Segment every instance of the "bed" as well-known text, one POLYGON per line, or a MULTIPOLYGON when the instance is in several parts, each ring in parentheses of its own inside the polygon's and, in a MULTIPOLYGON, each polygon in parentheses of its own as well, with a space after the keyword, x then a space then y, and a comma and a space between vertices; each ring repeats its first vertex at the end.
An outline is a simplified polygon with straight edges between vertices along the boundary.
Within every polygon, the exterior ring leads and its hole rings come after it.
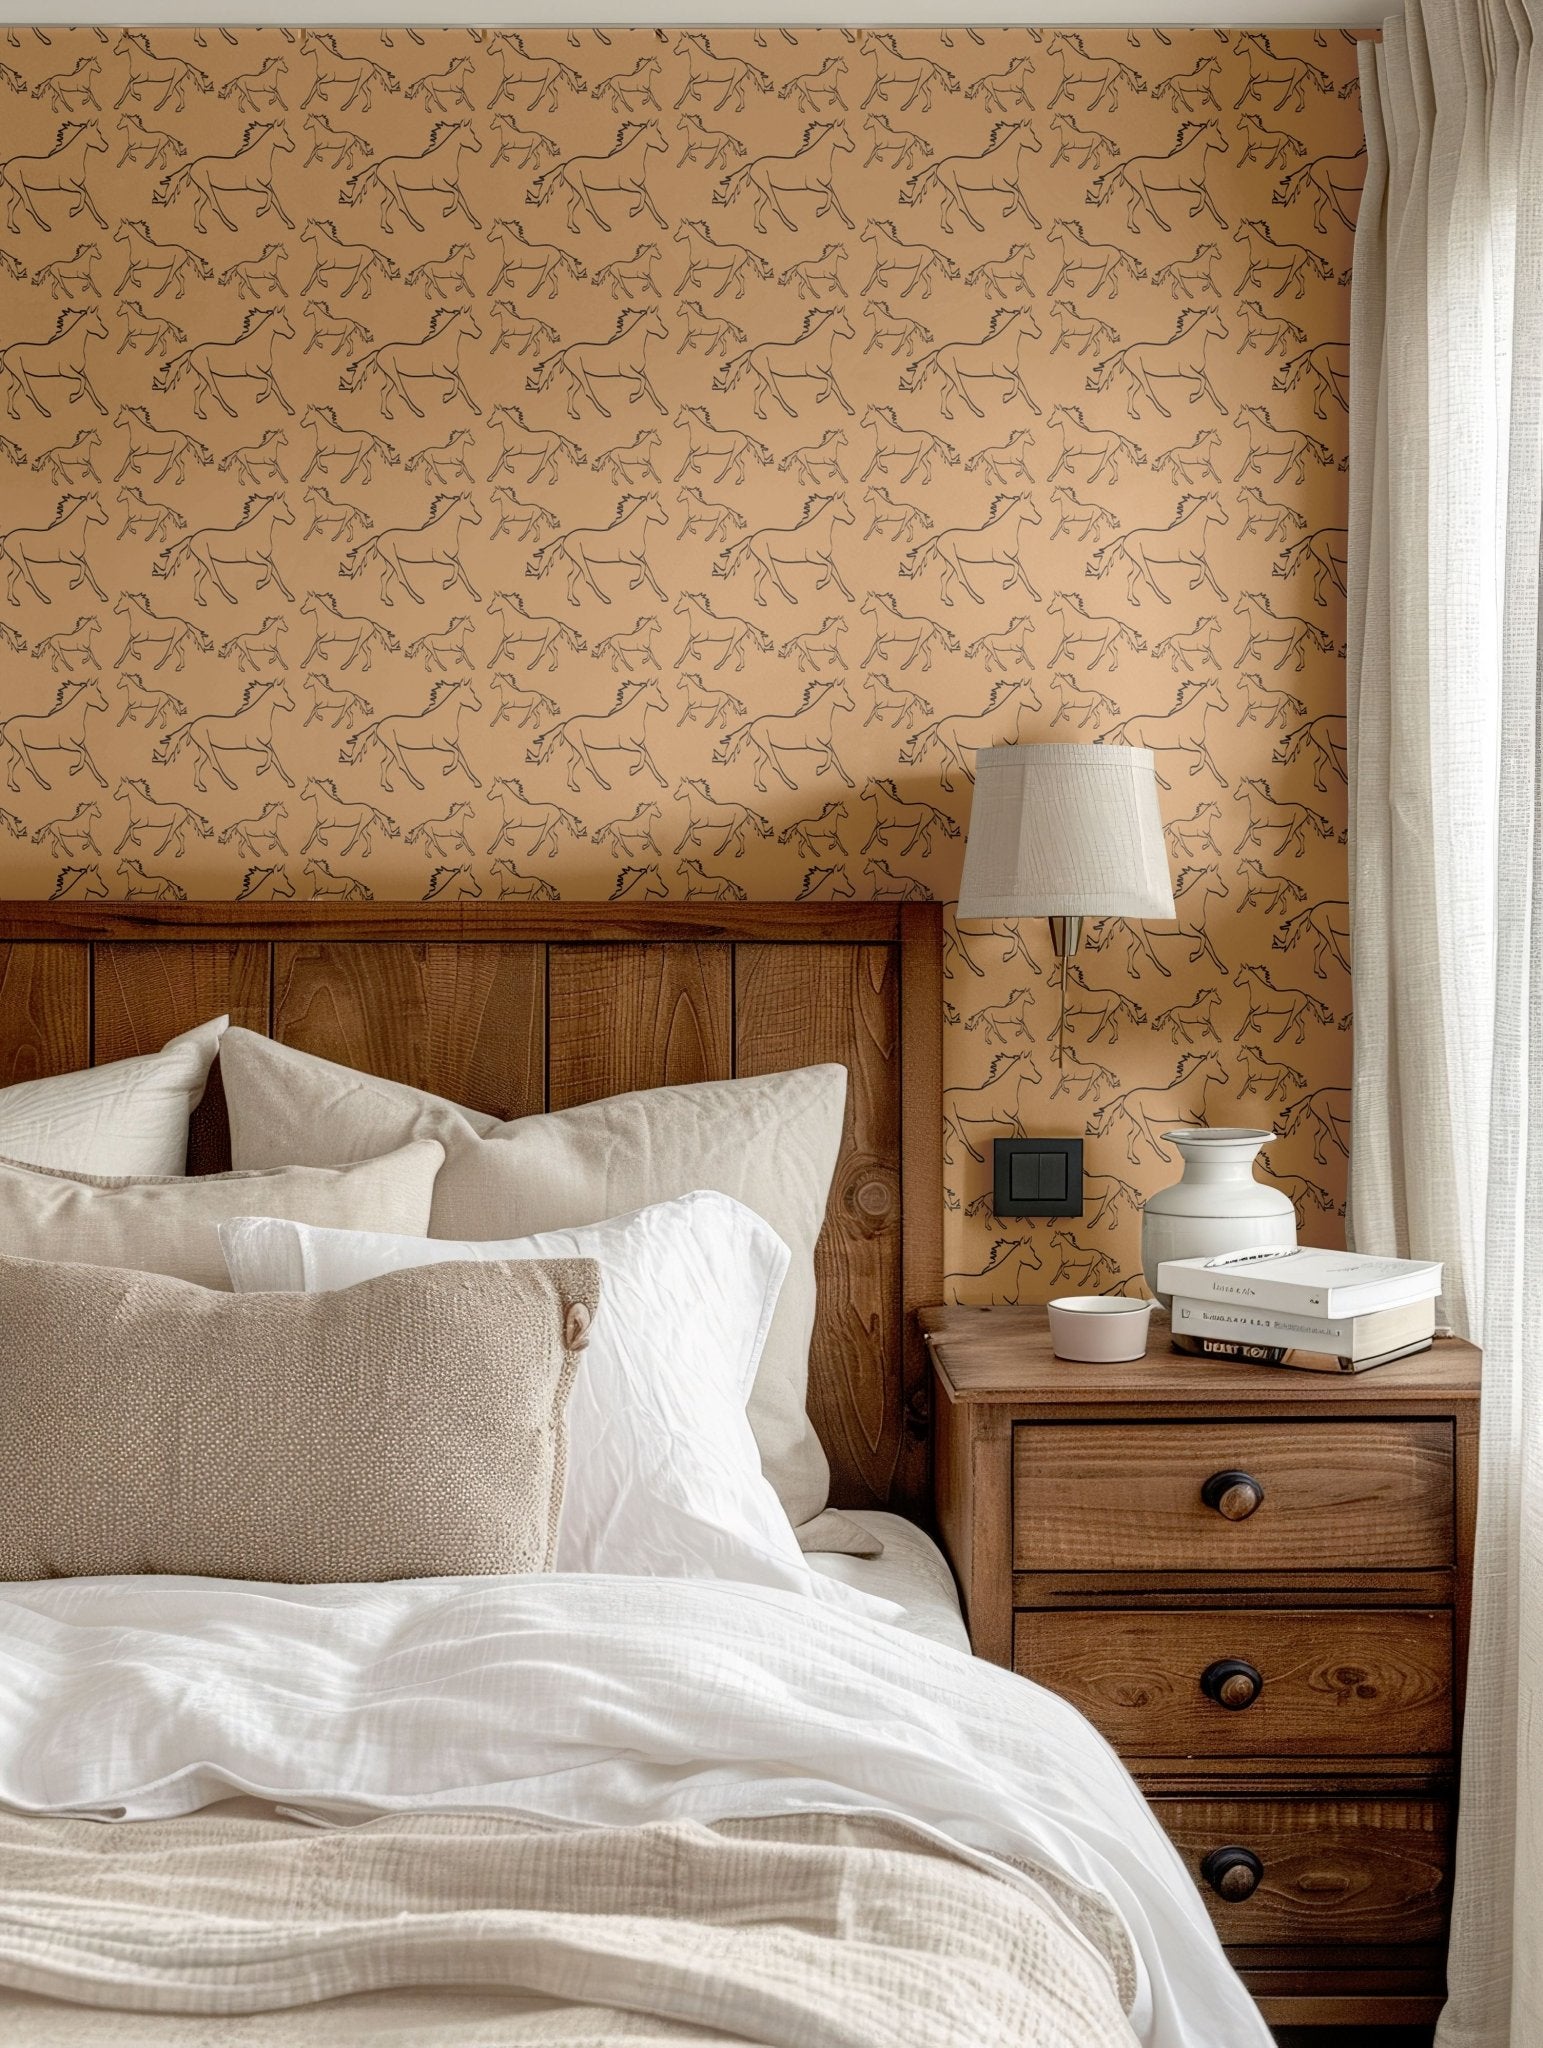
MULTIPOLYGON (((1071 1708, 1012 1675, 970 1659, 947 1567, 930 1539, 928 1376, 912 1312, 941 1295, 941 922, 936 905, 0 905, 0 1085, 146 1052, 216 1012, 291 1046, 509 1118, 646 1089, 838 1061, 850 1076, 845 1127, 820 1244, 808 1407, 832 1467, 831 1501, 883 1543, 882 1556, 816 1556, 818 1574, 895 1604, 882 1621, 757 1587, 578 1574, 319 1588, 151 1578, 48 1581, 5 1589, 0 1678, 0 2034, 42 2044, 744 2040, 794 2044, 1143 2041, 1153 2048, 1244 2048, 1269 2037, 1221 1954, 1192 1882, 1111 1751, 1071 1708)), ((191 1127, 189 1171, 220 1170, 230 1148, 217 1069, 191 1127)))

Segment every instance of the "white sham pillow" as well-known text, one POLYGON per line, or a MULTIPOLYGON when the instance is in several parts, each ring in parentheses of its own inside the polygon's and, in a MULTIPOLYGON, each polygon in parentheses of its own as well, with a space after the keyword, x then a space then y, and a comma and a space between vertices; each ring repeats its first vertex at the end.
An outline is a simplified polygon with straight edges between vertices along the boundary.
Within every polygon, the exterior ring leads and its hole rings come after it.
POLYGON ((153 1272, 223 1291, 230 1284, 217 1228, 221 1220, 255 1213, 345 1229, 366 1221, 408 1237, 427 1235, 435 1177, 444 1155, 435 1141, 416 1141, 378 1159, 331 1167, 303 1167, 159 1178, 90 1176, 0 1159, 0 1247, 8 1257, 153 1272))
POLYGON ((824 1603, 858 1607, 883 1620, 895 1609, 811 1572, 774 1490, 766 1478, 745 1407, 790 1257, 786 1245, 755 1212, 728 1196, 702 1189, 610 1220, 510 1241, 454 1241, 318 1228, 274 1218, 240 1218, 219 1227, 232 1285, 239 1291, 317 1292, 346 1287, 399 1268, 438 1262, 576 1258, 597 1260, 603 1275, 601 1301, 568 1407, 568 1466, 557 1552, 558 1571, 728 1579, 803 1593, 824 1603))
POLYGON ((32 1165, 106 1177, 169 1177, 185 1175, 189 1116, 202 1097, 212 1063, 230 1019, 223 1015, 174 1037, 157 1052, 0 1088, 0 1155, 32 1165))

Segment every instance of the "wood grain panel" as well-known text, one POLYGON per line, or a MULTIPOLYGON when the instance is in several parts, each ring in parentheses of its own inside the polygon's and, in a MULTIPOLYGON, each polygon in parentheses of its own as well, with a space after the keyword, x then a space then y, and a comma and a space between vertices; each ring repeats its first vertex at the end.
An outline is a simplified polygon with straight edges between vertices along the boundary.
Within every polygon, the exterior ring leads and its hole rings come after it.
POLYGON ((99 944, 94 951, 92 1057, 94 1064, 156 1051, 172 1036, 225 1012, 233 1024, 264 1033, 269 1021, 269 948, 261 943, 158 943, 99 944))
POLYGON ((932 1503, 938 1534, 953 1567, 974 1655, 1005 1666, 1011 1664, 1013 1649, 1011 1550, 1011 1417, 1002 1411, 944 1400, 935 1406, 932 1445, 932 1503))
MULTIPOLYGON (((903 1343, 903 1392, 906 1429, 913 1446, 931 1444, 933 1375, 918 1312, 939 1302, 944 1286, 944 1182, 943 1123, 937 1107, 943 1092, 943 1043, 942 906, 935 903, 909 902, 901 905, 900 990, 900 1066, 906 1080, 900 1090, 901 1160, 903 1343)), ((907 1480, 918 1489, 912 1512, 923 1513, 930 1488, 924 1461, 913 1456, 904 1464, 907 1480)))
MULTIPOLYGON (((1332 1971, 1290 1975, 1288 1983, 1308 1982, 1318 1987, 1308 1993, 1275 1991, 1274 1973, 1256 1973, 1245 1967, 1239 1973, 1282 2047, 1303 2048, 1306 2029, 1332 2029, 1326 2034, 1314 2032, 1312 2039, 1321 2048, 1360 2048, 1361 2042, 1375 2038, 1360 2031, 1369 2027, 1426 2029, 1407 2037, 1410 2048, 1423 2048, 1447 2000, 1444 1988, 1423 1991, 1395 1988, 1366 1997, 1344 1993, 1332 1971)), ((1444 1980, 1438 1950, 1434 1963, 1427 1963, 1413 1981, 1424 1978, 1440 1988, 1444 1980)), ((1407 2038, 1383 2033, 1381 2039, 1403 2041, 1407 2038)))
POLYGON ((90 956, 87 945, 0 944, 0 1085, 10 1085, 76 1069, 89 1063, 90 956))
POLYGON ((895 1388, 893 1362, 902 1352, 899 1038, 899 979, 892 949, 872 947, 768 947, 749 945, 736 948, 736 1072, 756 1075, 830 1060, 845 1065, 849 1076, 844 1135, 815 1261, 823 1312, 812 1349, 810 1413, 831 1460, 834 1496, 850 1505, 881 1503, 896 1496, 919 1498, 925 1485, 925 1449, 907 1428, 907 1389, 895 1388))
POLYGON ((730 1078, 733 1071, 733 1001, 731 949, 725 946, 689 944, 552 946, 549 953, 549 1014, 548 1103, 554 1111, 620 1092, 730 1078))
MULTIPOLYGON (((260 1033, 268 1029, 271 957, 267 944, 223 941, 214 943, 104 943, 93 948, 92 1061, 96 1063, 153 1052, 178 1033, 223 1013, 235 1024, 260 1033)), ((231 1163, 222 1083, 217 1059, 203 1097, 190 1118, 187 1163, 189 1173, 224 1171, 231 1163)))
POLYGON ((298 943, 274 947, 273 1034, 279 1039, 316 1055, 407 1083, 502 1119, 537 1112, 544 1107, 545 949, 536 943, 298 943))
POLYGON ((120 942, 132 939, 392 942, 639 943, 758 941, 897 944, 938 949, 942 938, 934 904, 881 901, 724 903, 653 901, 367 901, 76 901, 13 900, 0 902, 0 926, 6 940, 32 939, 120 942))
POLYGON ((1225 1901, 1201 1882, 1201 1893, 1228 1948, 1274 1943, 1351 1945, 1435 1943, 1443 1937, 1451 1820, 1446 1802, 1409 1800, 1272 1801, 1164 1800, 1155 1801, 1155 1812, 1198 1881, 1201 1862, 1212 1848, 1235 1845, 1253 1850, 1265 1866, 1263 1878, 1249 1899, 1225 1901))
POLYGON ((1216 1759, 1237 1757, 1440 1756, 1450 1752, 1453 1738, 1452 1627, 1450 1612, 1325 1610, 1098 1611, 1019 1612, 1014 1621, 1014 1668, 1069 1700, 1127 1757, 1203 1757, 1208 1770, 1216 1759), (1201 1674, 1222 1660, 1241 1660, 1254 1668, 1264 1682, 1252 1704, 1231 1711, 1206 1696, 1201 1674))
POLYGON ((1024 1570, 1298 1569, 1404 1568, 1450 1565, 1455 1559, 1453 1436, 1451 1422, 1362 1418, 1327 1421, 1118 1422, 1025 1425, 1014 1433, 1014 1567, 1024 1570), (1265 1490, 1262 1504, 1244 1520, 1230 1521, 1203 1503, 1200 1490, 1209 1475, 1235 1468, 1252 1474, 1265 1490))

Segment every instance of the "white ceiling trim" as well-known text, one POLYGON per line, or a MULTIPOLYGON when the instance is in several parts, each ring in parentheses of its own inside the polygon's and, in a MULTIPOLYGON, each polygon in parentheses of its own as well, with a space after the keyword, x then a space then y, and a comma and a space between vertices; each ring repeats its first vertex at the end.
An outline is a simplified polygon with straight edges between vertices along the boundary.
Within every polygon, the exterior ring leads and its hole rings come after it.
MULTIPOLYGON (((301 0, 273 0, 256 23, 240 9, 225 8, 205 0, 147 0, 128 5, 111 0, 0 0, 0 25, 363 26, 676 27, 697 26, 728 28, 829 26, 946 27, 956 38, 967 31, 963 23, 938 21, 937 0, 845 0, 840 23, 810 21, 808 0, 789 5, 763 0, 748 8, 731 0, 695 0, 677 11, 646 0, 609 0, 599 23, 592 7, 549 0, 535 6, 478 13, 472 20, 434 14, 419 0, 330 0, 320 9, 301 0)), ((1366 30, 1375 24, 1373 9, 1385 0, 1194 0, 1158 0, 1146 16, 1128 0, 1055 0, 1043 13, 1023 0, 971 0, 969 26, 1106 27, 1145 30, 1199 26, 1289 30, 1346 28, 1366 30)))

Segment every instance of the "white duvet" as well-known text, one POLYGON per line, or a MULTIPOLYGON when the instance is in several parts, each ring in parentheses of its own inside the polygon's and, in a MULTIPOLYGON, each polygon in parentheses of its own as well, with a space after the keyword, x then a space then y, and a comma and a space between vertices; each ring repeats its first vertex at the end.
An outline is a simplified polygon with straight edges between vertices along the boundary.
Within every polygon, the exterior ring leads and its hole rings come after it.
POLYGON ((1072 1707, 1014 1675, 881 1624, 774 1590, 701 1581, 551 1575, 337 1587, 269 1587, 207 1579, 127 1578, 46 1582, 0 1587, 0 1804, 20 1813, 129 1820, 171 1817, 244 1792, 328 1822, 393 1811, 476 1810, 586 1826, 858 1808, 902 1816, 981 1858, 1044 1864, 1118 1909, 1139 1958, 1131 2020, 1148 2048, 1269 2048, 1269 2034, 1224 1959, 1192 1881, 1113 1752, 1072 1707))

